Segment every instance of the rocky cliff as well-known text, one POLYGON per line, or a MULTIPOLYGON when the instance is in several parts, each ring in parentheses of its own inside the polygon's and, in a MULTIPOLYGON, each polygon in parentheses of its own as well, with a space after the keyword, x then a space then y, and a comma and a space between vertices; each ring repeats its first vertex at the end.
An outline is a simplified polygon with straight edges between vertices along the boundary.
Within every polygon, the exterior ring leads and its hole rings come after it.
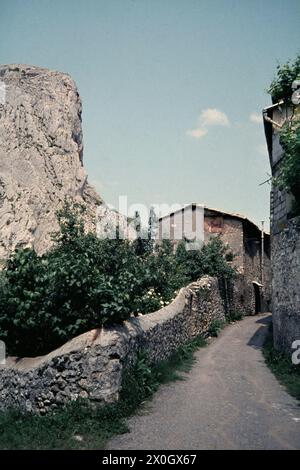
POLYGON ((93 228, 95 221, 95 211, 101 200, 95 191, 87 182, 87 176, 83 166, 83 149, 81 119, 82 104, 74 81, 66 74, 26 65, 1 65, 0 70, 0 83, 2 93, 0 103, 0 259, 5 259, 12 250, 19 246, 32 246, 41 254, 51 246, 51 232, 57 228, 55 212, 67 196, 86 205, 86 216, 88 228, 93 228))

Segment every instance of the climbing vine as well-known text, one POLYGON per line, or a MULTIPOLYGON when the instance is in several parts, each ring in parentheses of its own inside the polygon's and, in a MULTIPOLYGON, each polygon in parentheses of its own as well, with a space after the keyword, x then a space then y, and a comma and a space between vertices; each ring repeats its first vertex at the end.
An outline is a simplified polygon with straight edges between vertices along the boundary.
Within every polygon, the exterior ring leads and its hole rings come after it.
POLYGON ((298 120, 291 123, 285 124, 280 134, 280 142, 283 149, 284 153, 280 170, 281 170, 279 177, 276 180, 279 186, 291 193, 295 197, 295 202, 293 211, 294 215, 300 214, 300 121, 298 120))

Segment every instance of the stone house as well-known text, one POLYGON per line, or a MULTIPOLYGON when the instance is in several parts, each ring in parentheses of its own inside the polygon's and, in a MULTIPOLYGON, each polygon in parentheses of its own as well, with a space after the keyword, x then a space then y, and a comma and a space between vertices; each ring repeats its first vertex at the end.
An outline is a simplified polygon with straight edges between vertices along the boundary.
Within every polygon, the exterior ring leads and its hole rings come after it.
POLYGON ((211 238, 219 236, 235 256, 231 262, 238 272, 238 276, 232 295, 232 308, 251 314, 269 310, 271 300, 270 277, 270 235, 264 231, 262 232, 258 226, 247 218, 239 214, 225 212, 194 203, 180 209, 159 219, 159 240, 168 236, 175 246, 186 236, 189 231, 194 234, 194 239, 201 243, 207 243, 211 238), (185 223, 186 217, 185 212, 189 213, 187 227, 185 223), (176 233, 178 226, 178 220, 180 226, 176 233))
MULTIPOLYGON (((272 184, 270 201, 271 225, 271 232, 272 304, 273 322, 274 344, 276 349, 290 353, 294 340, 300 340, 300 217, 293 216, 293 196, 275 184, 273 179, 272 184)), ((299 114, 300 107, 292 107, 280 102, 263 109, 264 125, 272 175, 274 179, 280 175, 283 156, 283 152, 280 142, 280 131, 283 124, 299 114)))

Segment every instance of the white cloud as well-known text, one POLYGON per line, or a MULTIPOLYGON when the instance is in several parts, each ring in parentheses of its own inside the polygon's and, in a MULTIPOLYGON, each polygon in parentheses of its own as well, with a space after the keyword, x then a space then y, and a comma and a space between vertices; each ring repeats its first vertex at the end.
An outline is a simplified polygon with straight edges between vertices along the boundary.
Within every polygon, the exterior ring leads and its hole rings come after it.
POLYGON ((206 135, 207 135, 208 131, 207 129, 199 128, 198 129, 190 130, 187 131, 187 135, 188 135, 197 139, 200 139, 206 135))
POLYGON ((199 124, 204 127, 209 126, 217 125, 222 126, 229 126, 229 120, 226 114, 223 112, 217 109, 213 108, 209 108, 201 112, 199 119, 199 124))
POLYGON ((251 113, 249 117, 250 121, 251 122, 257 124, 262 124, 263 120, 262 122, 262 115, 258 113, 252 112, 254 113, 251 113))
POLYGON ((208 134, 208 127, 215 126, 224 126, 228 127, 230 124, 229 120, 226 114, 218 109, 213 108, 209 108, 202 111, 198 119, 198 126, 194 129, 186 131, 186 134, 194 138, 198 139, 202 138, 208 134))

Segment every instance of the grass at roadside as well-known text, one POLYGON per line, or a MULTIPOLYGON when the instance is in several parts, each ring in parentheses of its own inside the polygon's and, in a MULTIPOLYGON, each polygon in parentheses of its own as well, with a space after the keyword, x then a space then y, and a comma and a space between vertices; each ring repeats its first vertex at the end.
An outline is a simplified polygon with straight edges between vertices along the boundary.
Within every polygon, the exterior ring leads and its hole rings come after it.
POLYGON ((227 324, 231 324, 241 320, 243 319, 245 315, 243 312, 239 311, 231 311, 227 313, 226 318, 225 320, 217 319, 212 322, 208 331, 208 335, 214 337, 218 337, 221 332, 225 327, 227 324))
POLYGON ((167 383, 174 380, 180 380, 184 377, 180 373, 189 371, 195 360, 194 353, 199 348, 205 346, 206 342, 202 337, 198 337, 181 347, 169 359, 151 367, 145 354, 140 355, 134 367, 124 375, 120 401, 116 404, 93 408, 85 401, 73 402, 62 408, 45 416, 39 416, 14 410, 0 413, 0 449, 100 449, 104 447, 106 441, 114 435, 127 432, 126 418, 133 414, 145 400, 149 400, 162 383, 167 383))
POLYGON ((273 345, 273 339, 272 328, 271 326, 269 334, 264 345, 263 352, 266 362, 269 367, 282 385, 284 385, 289 393, 300 401, 300 365, 294 365, 291 360, 291 357, 285 354, 276 351, 273 345))

